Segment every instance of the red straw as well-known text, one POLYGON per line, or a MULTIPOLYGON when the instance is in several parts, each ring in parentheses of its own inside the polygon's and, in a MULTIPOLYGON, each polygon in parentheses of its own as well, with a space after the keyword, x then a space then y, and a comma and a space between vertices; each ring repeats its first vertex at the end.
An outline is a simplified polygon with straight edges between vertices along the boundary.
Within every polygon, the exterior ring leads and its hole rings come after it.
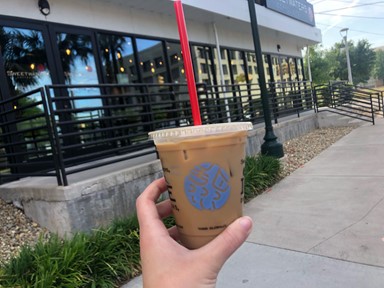
POLYGON ((174 6, 176 14, 176 18, 178 26, 180 40, 182 51, 188 88, 191 106, 192 114, 194 125, 202 125, 201 119, 196 87, 192 62, 187 32, 183 9, 181 0, 174 0, 174 6))

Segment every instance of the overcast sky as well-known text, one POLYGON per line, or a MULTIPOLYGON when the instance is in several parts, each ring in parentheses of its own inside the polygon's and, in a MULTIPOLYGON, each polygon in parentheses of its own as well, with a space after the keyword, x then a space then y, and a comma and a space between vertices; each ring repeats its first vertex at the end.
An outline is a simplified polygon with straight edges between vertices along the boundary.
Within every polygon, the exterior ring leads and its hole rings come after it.
POLYGON ((337 42, 341 42, 342 37, 340 34, 340 30, 344 28, 349 28, 348 35, 348 39, 352 40, 356 43, 359 39, 366 39, 371 44, 373 48, 384 46, 384 1, 366 0, 308 0, 314 7, 316 26, 322 30, 323 47, 328 48, 332 46, 337 42))

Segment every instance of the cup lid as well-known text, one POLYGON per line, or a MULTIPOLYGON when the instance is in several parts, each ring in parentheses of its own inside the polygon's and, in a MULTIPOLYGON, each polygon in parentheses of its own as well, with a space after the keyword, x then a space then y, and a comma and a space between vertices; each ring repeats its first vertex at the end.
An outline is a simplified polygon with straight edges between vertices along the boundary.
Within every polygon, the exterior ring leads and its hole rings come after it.
POLYGON ((212 124, 193 126, 181 127, 161 130, 150 132, 148 134, 150 139, 152 139, 156 142, 160 142, 171 141, 176 138, 188 138, 219 134, 223 133, 243 131, 253 130, 253 124, 250 122, 233 122, 231 123, 226 123, 212 124))

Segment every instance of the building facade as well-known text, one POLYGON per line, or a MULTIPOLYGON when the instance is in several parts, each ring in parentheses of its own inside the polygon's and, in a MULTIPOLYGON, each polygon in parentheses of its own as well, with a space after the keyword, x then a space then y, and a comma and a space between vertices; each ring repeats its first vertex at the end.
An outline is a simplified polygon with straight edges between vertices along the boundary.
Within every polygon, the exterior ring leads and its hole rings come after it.
MULTIPOLYGON (((16 0, 3 3, 0 16, 1 40, 0 71, 1 99, 22 93, 47 84, 143 83, 185 83, 183 64, 172 0, 128 0, 91 0, 67 1, 49 0, 50 12, 46 17, 39 10, 38 1, 16 0)), ((229 84, 254 82, 258 80, 249 19, 248 1, 218 0, 203 1, 183 0, 196 77, 196 82, 203 82, 211 84, 229 84)), ((309 20, 301 18, 307 14, 309 19, 314 16, 305 0, 290 1, 291 5, 286 1, 275 1, 257 1, 256 5, 262 49, 265 57, 266 80, 274 82, 303 80, 302 48, 322 41, 320 31, 309 20), (286 15, 282 14, 279 10, 285 11, 286 15)))
MULTIPOLYGON (((186 120, 180 121, 179 104, 183 106, 182 117, 186 118, 187 93, 169 97, 169 85, 179 85, 177 89, 186 89, 185 71, 173 4, 171 0, 13 0, 2 4, 0 12, 0 115, 0 174, 23 174, 19 165, 30 164, 26 172, 37 171, 44 166, 49 170, 53 159, 52 143, 65 146, 67 150, 56 154, 73 159, 84 155, 81 164, 96 155, 102 157, 101 151, 113 151, 147 141, 147 132, 159 128, 192 124, 186 120), (40 98, 34 94, 19 99, 28 92, 47 85, 89 85, 83 89, 69 88, 64 94, 71 99, 57 100, 44 116, 40 98), (127 86, 146 84, 156 85, 156 95, 128 95, 127 86), (52 129, 60 140, 49 140, 51 136, 46 133, 52 129), (106 96, 98 84, 111 85, 106 96), (55 129, 45 128, 55 121, 61 122, 55 129), (49 10, 40 9, 39 5, 49 6, 49 10), (173 102, 173 97, 178 97, 178 105, 173 102)), ((258 76, 247 0, 183 0, 183 4, 189 37, 196 82, 214 87, 258 85, 258 76)), ((301 52, 304 47, 321 42, 321 32, 315 25, 312 6, 305 0, 255 0, 266 78, 266 82, 280 84, 304 81, 303 61, 301 52)), ((225 111, 217 114, 235 115, 232 121, 248 119, 262 119, 261 111, 256 111, 260 101, 260 93, 252 105, 251 94, 241 103, 234 96, 219 103, 225 111), (252 109, 245 118, 239 118, 234 110, 241 112, 252 109)), ((311 102, 307 100, 293 100, 291 96, 290 105, 284 102, 274 104, 277 112, 280 106, 297 109, 303 105, 310 110, 311 102)), ((228 96, 224 93, 216 97, 228 96)))

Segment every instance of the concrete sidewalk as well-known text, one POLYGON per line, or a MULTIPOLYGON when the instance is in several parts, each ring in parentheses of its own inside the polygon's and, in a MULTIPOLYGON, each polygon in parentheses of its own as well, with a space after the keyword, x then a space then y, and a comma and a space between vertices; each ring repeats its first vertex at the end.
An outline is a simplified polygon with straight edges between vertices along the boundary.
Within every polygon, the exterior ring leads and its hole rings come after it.
MULTIPOLYGON (((254 229, 247 241, 227 262, 219 275, 217 288, 251 287, 264 288, 289 288, 312 287, 342 288, 346 287, 367 288, 384 287, 384 119, 377 118, 376 125, 366 124, 356 129, 276 185, 270 190, 245 205, 245 214, 254 218, 254 229)), ((124 287, 142 287, 141 278, 136 278, 124 287)))

